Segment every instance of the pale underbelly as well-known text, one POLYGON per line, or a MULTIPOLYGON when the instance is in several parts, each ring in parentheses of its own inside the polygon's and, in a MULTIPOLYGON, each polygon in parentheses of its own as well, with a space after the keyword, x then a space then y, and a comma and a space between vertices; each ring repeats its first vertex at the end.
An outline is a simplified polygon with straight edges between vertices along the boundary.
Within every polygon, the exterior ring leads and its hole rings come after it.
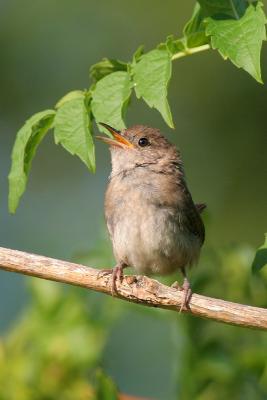
POLYGON ((176 219, 167 212, 162 210, 156 213, 151 210, 151 212, 147 212, 144 218, 140 218, 137 213, 125 215, 123 219, 120 218, 113 231, 112 239, 114 252, 117 262, 122 262, 129 266, 133 267, 137 273, 148 275, 153 274, 165 275, 173 272, 178 269, 197 262, 201 246, 199 238, 186 230, 182 230, 177 218, 176 219))

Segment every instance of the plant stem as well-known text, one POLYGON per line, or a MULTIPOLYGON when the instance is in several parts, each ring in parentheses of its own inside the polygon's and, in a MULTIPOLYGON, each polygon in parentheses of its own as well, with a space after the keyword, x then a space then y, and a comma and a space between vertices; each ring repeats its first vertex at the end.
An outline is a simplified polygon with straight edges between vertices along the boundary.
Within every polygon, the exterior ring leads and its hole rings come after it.
POLYGON ((211 48, 209 44, 206 44, 201 46, 190 48, 189 48, 183 51, 178 51, 180 52, 176 53, 172 56, 172 60, 174 60, 190 55, 203 51, 207 50, 211 48))

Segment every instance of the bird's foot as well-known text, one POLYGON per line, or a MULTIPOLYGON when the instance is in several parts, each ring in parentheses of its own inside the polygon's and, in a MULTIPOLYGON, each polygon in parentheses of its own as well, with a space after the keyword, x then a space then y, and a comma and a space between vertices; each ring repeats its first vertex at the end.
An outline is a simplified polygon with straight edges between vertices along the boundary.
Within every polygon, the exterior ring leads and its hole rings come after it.
POLYGON ((187 278, 185 276, 184 281, 182 287, 183 292, 184 290, 184 296, 180 309, 180 314, 183 310, 187 310, 189 308, 189 304, 192 294, 192 292, 190 284, 187 278))
POLYGON ((112 280, 111 291, 113 297, 116 292, 117 294, 117 282, 118 280, 121 284, 123 277, 123 268, 125 267, 123 264, 119 263, 114 267, 110 269, 104 269, 100 270, 97 276, 98 279, 101 276, 103 276, 111 274, 112 276, 112 280))
POLYGON ((192 291, 188 280, 185 276, 184 281, 182 287, 176 280, 171 286, 171 287, 184 292, 184 296, 180 307, 180 311, 178 312, 183 312, 181 311, 186 310, 190 307, 189 306, 190 299, 192 295, 192 291))
POLYGON ((123 264, 117 264, 112 270, 112 285, 111 292, 112 290, 112 295, 113 297, 116 292, 117 294, 117 282, 118 280, 121 284, 123 277, 123 268, 124 268, 123 264))

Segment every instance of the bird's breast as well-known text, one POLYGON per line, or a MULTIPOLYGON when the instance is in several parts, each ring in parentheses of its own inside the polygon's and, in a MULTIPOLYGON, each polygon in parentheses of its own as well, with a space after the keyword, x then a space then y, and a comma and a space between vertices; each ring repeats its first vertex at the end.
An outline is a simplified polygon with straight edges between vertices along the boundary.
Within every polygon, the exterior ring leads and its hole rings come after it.
POLYGON ((105 206, 107 223, 113 245, 114 254, 117 260, 135 268, 138 273, 147 274, 158 274, 162 275, 170 273, 177 269, 193 263, 198 257, 201 245, 199 239, 187 231, 183 225, 183 210, 179 208, 179 202, 172 204, 159 203, 158 200, 159 193, 149 185, 145 186, 141 184, 137 187, 128 186, 127 190, 124 188, 119 189, 119 182, 111 182, 106 193, 106 202, 105 206))

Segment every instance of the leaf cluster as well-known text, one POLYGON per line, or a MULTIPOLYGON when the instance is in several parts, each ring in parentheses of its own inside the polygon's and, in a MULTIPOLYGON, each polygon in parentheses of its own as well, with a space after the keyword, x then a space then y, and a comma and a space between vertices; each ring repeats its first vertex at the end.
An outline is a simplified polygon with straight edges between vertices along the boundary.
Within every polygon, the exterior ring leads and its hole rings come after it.
POLYGON ((169 127, 174 128, 173 120, 170 107, 167 98, 167 92, 172 73, 172 62, 179 58, 212 48, 218 50, 224 59, 230 59, 236 66, 245 70, 255 78, 258 82, 262 82, 260 68, 260 54, 263 40, 267 37, 265 28, 266 18, 260 2, 250 3, 244 0, 199 0, 196 4, 191 17, 184 28, 182 38, 177 39, 172 35, 154 49, 145 54, 142 46, 137 49, 129 63, 106 58, 94 65, 90 69, 91 85, 87 90, 74 90, 67 94, 58 102, 53 110, 46 110, 33 115, 18 132, 12 154, 12 164, 9 176, 9 209, 13 214, 25 189, 32 161, 38 146, 49 130, 53 128, 55 144, 60 144, 70 153, 79 157, 91 172, 95 172, 95 154, 93 138, 94 120, 100 131, 107 133, 98 122, 104 122, 118 129, 125 129, 125 114, 134 93, 138 99, 143 99, 148 106, 158 110, 169 127))
POLYGON ((1 389, 0 398, 12 400, 35 400, 39 399, 58 400, 86 399, 90 400, 105 399, 117 399, 117 389, 100 369, 100 361, 112 318, 101 310, 104 303, 98 307, 98 315, 94 307, 94 296, 87 297, 80 289, 67 289, 54 283, 37 279, 33 279, 30 286, 31 290, 31 305, 26 308, 21 319, 5 338, 0 340, 0 379, 1 389), (99 397, 98 392, 105 393, 106 397, 99 397), (110 392, 114 397, 107 397, 110 392))

